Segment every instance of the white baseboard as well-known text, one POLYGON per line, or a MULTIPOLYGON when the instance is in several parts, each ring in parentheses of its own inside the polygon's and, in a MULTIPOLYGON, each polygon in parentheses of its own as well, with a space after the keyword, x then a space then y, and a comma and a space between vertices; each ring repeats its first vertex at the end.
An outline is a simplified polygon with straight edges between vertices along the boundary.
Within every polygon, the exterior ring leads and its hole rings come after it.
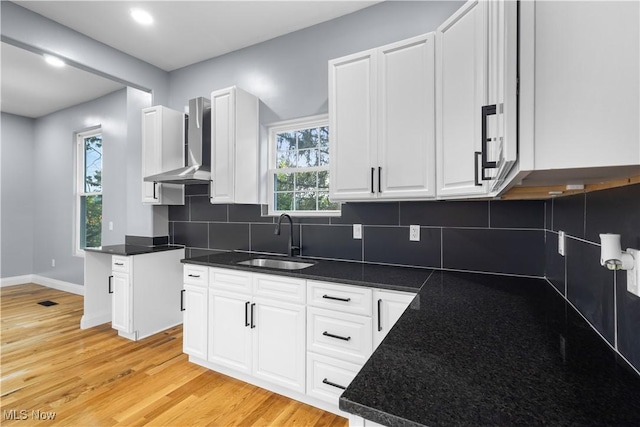
POLYGON ((29 283, 34 283, 43 286, 71 293, 79 295, 84 295, 84 286, 68 282, 33 274, 29 275, 17 276, 0 279, 0 287, 5 287, 19 285, 29 283))

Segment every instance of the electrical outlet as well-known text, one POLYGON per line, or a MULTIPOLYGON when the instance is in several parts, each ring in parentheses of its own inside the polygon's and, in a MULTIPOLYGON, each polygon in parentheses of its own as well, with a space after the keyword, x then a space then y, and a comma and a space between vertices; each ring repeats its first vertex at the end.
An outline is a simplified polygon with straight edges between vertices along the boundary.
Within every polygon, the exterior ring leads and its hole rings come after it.
POLYGON ((55 259, 52 259, 51 262, 51 267, 55 267, 55 259))
POLYGON ((565 236, 565 232, 561 231, 559 231, 558 238, 558 252, 561 256, 565 256, 565 240, 566 240, 565 236))
POLYGON ((353 224, 353 239, 362 239, 362 224, 353 224))
POLYGON ((420 226, 418 225, 410 225, 410 233, 409 237, 410 241, 420 241, 420 226))
POLYGON ((633 269, 627 270, 627 288, 628 292, 640 297, 640 250, 631 249, 629 248, 626 252, 630 254, 634 257, 634 264, 633 269))
POLYGON ((109 231, 113 231, 113 222, 111 221, 108 222, 108 227, 109 231))

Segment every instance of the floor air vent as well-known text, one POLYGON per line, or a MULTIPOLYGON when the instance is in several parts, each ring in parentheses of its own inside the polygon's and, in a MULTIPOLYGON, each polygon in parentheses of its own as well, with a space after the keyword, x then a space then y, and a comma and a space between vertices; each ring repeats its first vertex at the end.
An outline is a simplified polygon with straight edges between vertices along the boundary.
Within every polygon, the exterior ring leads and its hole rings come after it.
POLYGON ((46 306, 46 307, 51 306, 59 304, 57 303, 49 300, 45 300, 45 301, 38 302, 39 305, 46 306))

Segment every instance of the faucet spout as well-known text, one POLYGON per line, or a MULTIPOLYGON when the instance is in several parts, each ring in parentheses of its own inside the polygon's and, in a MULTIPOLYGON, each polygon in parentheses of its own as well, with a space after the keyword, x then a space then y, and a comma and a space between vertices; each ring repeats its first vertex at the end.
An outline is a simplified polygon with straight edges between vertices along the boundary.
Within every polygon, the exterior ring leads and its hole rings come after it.
POLYGON ((292 219, 289 214, 283 213, 278 219, 274 233, 276 235, 280 235, 281 221, 285 218, 289 221, 290 227, 290 233, 288 245, 288 256, 293 257, 296 255, 295 252, 300 249, 298 246, 294 246, 293 239, 293 223, 292 219))

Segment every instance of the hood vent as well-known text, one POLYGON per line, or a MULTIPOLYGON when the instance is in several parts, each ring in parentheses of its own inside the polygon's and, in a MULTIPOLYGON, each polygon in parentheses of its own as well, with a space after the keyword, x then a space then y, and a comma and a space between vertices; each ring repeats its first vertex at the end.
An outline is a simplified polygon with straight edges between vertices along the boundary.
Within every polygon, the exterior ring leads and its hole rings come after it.
POLYGON ((211 178, 211 104, 209 99, 202 97, 189 100, 189 107, 187 145, 187 166, 177 169, 146 177, 143 181, 176 184, 205 184, 210 182, 211 178))

